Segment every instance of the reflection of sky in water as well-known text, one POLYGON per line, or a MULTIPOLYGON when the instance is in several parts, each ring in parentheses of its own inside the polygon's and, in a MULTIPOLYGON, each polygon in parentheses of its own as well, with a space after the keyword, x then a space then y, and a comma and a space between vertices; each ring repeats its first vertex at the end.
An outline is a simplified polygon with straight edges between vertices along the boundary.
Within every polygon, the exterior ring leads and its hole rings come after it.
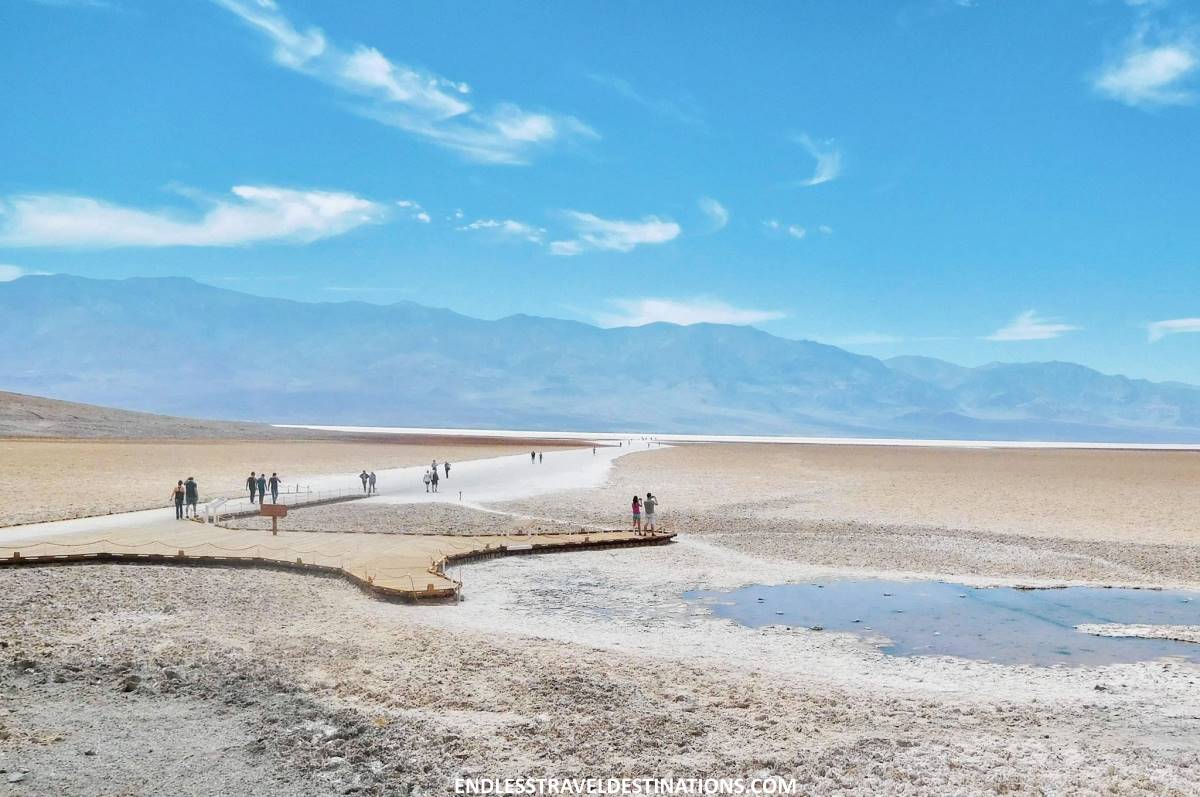
POLYGON ((688 592, 685 598, 708 606, 714 615, 749 626, 784 625, 856 632, 868 636, 883 635, 893 642, 882 650, 893 655, 946 655, 1011 664, 1101 664, 1142 661, 1175 655, 1200 664, 1200 645, 1164 640, 1098 637, 1077 631, 1075 625, 1107 623, 1169 625, 1200 625, 1200 593, 1125 589, 1075 588, 1042 590, 982 589, 940 582, 834 581, 825 583, 753 586, 730 592, 688 592))

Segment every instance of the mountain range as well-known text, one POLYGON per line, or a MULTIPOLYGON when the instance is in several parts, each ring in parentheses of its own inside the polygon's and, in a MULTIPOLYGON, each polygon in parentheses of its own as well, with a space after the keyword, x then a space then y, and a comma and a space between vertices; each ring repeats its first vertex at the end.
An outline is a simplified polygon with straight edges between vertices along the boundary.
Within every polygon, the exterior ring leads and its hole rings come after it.
POLYGON ((1106 374, 1072 363, 997 363, 971 368, 925 357, 873 358, 814 341, 783 339, 751 327, 707 324, 601 328, 578 322, 522 315, 487 321, 409 302, 381 305, 357 302, 313 303, 259 297, 178 278, 91 279, 49 274, 0 283, 0 389, 159 413, 288 423, 701 433, 869 436, 1068 441, 1200 442, 1200 388, 1180 383, 1159 383, 1106 374))

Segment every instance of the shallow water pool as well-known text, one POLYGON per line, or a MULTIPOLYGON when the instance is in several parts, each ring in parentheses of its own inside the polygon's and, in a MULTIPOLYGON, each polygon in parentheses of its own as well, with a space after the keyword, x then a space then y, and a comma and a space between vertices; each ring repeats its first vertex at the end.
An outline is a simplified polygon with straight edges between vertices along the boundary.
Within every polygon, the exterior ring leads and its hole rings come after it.
POLYGON ((1020 590, 1012 588, 976 588, 945 582, 895 582, 872 580, 746 587, 732 592, 686 592, 686 600, 707 606, 714 615, 751 627, 781 625, 855 632, 866 637, 887 637, 882 651, 895 655, 944 655, 1009 664, 1056 665, 1096 665, 1178 657, 1200 664, 1200 645, 1166 640, 1100 637, 1075 630, 1075 625, 1107 623, 1171 625, 1200 625, 1200 593, 1127 589, 1079 588, 1020 590))

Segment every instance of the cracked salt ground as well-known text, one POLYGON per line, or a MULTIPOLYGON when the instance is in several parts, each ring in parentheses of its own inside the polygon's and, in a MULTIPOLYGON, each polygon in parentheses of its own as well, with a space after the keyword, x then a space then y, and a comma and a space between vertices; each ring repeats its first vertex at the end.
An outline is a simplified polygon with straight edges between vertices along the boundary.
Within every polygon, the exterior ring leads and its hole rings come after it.
POLYGON ((731 592, 689 592, 687 599, 709 607, 713 615, 755 628, 782 623, 801 627, 872 632, 883 635, 883 652, 896 655, 944 655, 1009 664, 1057 665, 1098 665, 1144 661, 1172 657, 1200 663, 1200 647, 1177 633, 1162 639, 1094 635, 1076 629, 1125 625, 1174 628, 1200 625, 1200 607, 1189 592, 1075 587, 1045 590, 1002 588, 975 589, 952 583, 923 581, 899 582, 845 580, 821 584, 783 584, 772 586, 750 586, 731 592))

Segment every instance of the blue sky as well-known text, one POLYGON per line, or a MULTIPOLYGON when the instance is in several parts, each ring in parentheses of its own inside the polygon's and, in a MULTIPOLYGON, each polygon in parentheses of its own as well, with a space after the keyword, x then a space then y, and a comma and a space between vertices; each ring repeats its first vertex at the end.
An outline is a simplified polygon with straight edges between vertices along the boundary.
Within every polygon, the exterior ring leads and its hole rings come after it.
POLYGON ((1134 376, 1200 382, 1200 12, 1181 2, 1102 0, 726 3, 398 3, 382 0, 337 4, 296 0, 5 0, 0 15, 0 279, 37 271, 101 277, 183 275, 251 293, 321 301, 417 301, 490 318, 521 312, 616 324, 663 320, 748 322, 781 336, 818 339, 871 355, 926 354, 964 363, 1061 359, 1134 376))

